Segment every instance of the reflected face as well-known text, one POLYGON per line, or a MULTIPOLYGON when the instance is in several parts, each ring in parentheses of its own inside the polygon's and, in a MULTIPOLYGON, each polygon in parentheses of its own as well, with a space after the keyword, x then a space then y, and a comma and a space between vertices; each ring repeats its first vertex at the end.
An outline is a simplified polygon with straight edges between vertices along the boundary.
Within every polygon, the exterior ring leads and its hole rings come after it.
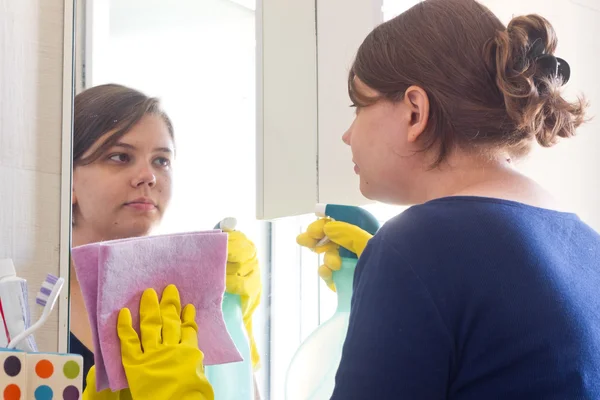
MULTIPOLYGON (((74 229, 84 231, 97 240, 108 240, 147 235, 160 221, 171 199, 172 173, 172 162, 174 151, 174 143, 167 126, 160 116, 148 114, 144 117, 110 149, 98 159, 89 165, 77 166, 73 174, 74 229)), ((95 143, 83 157, 91 154, 114 132, 108 132, 95 143)))

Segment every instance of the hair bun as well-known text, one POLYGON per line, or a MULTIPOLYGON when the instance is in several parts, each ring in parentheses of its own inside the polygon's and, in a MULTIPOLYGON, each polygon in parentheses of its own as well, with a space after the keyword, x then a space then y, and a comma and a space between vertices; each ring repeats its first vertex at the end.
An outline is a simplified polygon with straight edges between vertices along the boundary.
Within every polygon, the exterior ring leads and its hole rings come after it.
POLYGON ((493 42, 493 56, 496 64, 497 84, 503 95, 507 112, 515 123, 517 131, 515 135, 521 137, 535 137, 540 145, 549 147, 556 143, 558 139, 574 136, 576 130, 585 120, 586 101, 581 97, 574 102, 569 102, 562 97, 561 87, 571 78, 571 68, 566 61, 554 55, 558 42, 555 31, 549 21, 537 14, 513 18, 505 31, 498 32, 493 42))

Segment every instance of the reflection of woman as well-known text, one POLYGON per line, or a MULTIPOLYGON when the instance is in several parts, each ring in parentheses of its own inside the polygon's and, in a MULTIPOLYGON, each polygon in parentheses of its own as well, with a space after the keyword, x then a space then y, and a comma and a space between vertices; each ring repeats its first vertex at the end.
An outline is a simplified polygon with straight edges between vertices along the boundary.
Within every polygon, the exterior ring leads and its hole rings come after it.
MULTIPOLYGON (((74 145, 73 160, 73 226, 72 231, 73 245, 78 246, 94 242, 147 235, 161 220, 171 198, 172 164, 175 150, 173 126, 156 99, 150 98, 139 92, 119 85, 103 85, 87 90, 75 97, 74 145)), ((229 239, 227 290, 233 289, 243 298, 244 318, 251 339, 251 316, 258 303, 260 294, 260 280, 255 248, 241 232, 230 232, 229 239), (237 273, 240 269, 244 269, 244 277, 237 273)), ((86 375, 93 364, 92 335, 80 287, 73 270, 70 288, 71 304, 71 326, 70 351, 83 355, 86 375)), ((258 359, 252 339, 253 362, 258 359)))
POLYGON ((342 222, 319 220, 298 241, 312 249, 325 233, 331 241, 361 254, 356 271, 349 327, 332 399, 508 399, 515 400, 600 398, 600 236, 573 214, 559 211, 552 197, 513 168, 510 161, 527 153, 535 141, 548 147, 560 138, 569 138, 584 119, 585 103, 565 101, 560 89, 571 73, 566 62, 553 56, 558 41, 550 23, 536 14, 513 19, 506 28, 488 9, 472 0, 427 0, 375 29, 362 43, 350 72, 349 91, 358 112, 343 139, 350 147, 364 196, 396 204, 417 204, 386 224, 366 245, 367 234, 342 222))

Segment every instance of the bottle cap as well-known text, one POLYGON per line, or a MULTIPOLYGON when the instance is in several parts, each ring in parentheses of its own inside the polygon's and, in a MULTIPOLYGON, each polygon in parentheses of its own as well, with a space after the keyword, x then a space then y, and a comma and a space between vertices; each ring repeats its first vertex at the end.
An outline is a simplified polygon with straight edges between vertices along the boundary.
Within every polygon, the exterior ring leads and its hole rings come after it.
POLYGON ((318 217, 324 218, 327 217, 326 212, 327 204, 323 203, 317 203, 315 207, 315 215, 318 217))
POLYGON ((16 276, 16 272, 12 259, 0 259, 0 279, 11 276, 16 276))
POLYGON ((232 217, 227 217, 220 222, 220 229, 226 232, 234 231, 237 225, 237 221, 236 218, 232 217))

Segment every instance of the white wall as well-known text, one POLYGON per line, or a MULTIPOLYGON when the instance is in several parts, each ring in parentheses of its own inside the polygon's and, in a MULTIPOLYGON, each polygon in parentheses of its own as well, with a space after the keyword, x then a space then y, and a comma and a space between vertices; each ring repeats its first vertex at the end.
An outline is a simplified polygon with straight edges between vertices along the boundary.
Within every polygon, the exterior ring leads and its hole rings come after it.
MULTIPOLYGON (((61 157, 61 138, 63 74, 63 0, 0 0, 0 33, 0 139, 0 258, 12 258, 17 268, 17 273, 28 280, 30 304, 34 306, 37 292, 47 273, 59 274, 59 264, 61 157)), ((41 351, 56 351, 58 347, 58 314, 55 310, 48 323, 36 337, 41 351)), ((36 305, 32 316, 37 317, 41 312, 36 305)))

